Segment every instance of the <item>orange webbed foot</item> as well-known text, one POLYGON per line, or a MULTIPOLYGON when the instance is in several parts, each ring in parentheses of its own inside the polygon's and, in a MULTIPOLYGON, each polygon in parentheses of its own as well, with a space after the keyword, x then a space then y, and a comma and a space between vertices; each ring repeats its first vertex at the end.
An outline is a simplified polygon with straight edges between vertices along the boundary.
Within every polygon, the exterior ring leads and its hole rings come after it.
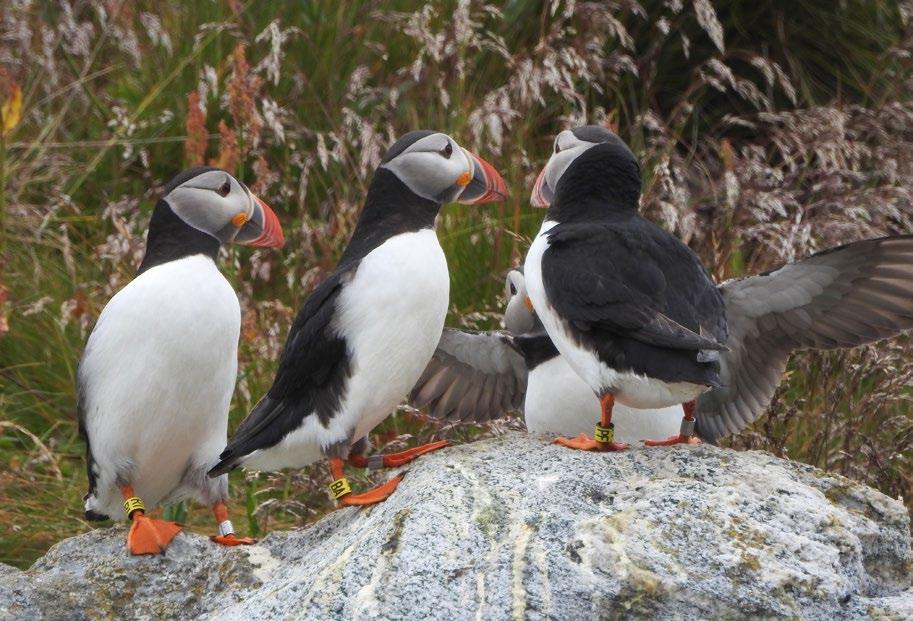
POLYGON ((337 498, 340 504, 346 506, 365 506, 380 503, 387 499, 395 490, 405 475, 400 474, 392 478, 383 484, 365 492, 357 495, 349 493, 337 498))
POLYGON ((211 541, 221 545, 229 546, 248 545, 256 543, 255 539, 248 537, 238 537, 232 533, 227 535, 216 535, 210 536, 211 541))
POLYGON ((629 448, 629 444, 616 442, 599 442, 589 437, 582 433, 573 439, 561 437, 555 439, 552 443, 578 450, 593 451, 620 451, 629 448))
POLYGON ((698 445, 703 443, 697 436, 677 434, 663 440, 645 440, 644 444, 649 447, 666 446, 671 446, 681 444, 698 445))
POLYGON ((452 443, 446 440, 442 440, 415 447, 401 452, 383 455, 383 467, 398 467, 410 462, 420 456, 451 445, 452 443))
POLYGON ((173 522, 150 518, 138 512, 133 515, 132 523, 127 540, 128 549, 134 555, 158 554, 163 552, 178 533, 182 530, 181 526, 173 522))

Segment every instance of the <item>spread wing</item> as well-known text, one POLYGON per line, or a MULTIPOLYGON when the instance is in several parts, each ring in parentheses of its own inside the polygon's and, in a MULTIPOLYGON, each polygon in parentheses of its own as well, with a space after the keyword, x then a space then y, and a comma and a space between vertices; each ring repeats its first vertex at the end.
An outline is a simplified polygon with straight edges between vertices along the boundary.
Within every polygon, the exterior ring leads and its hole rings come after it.
POLYGON ((221 455, 219 463, 210 470, 210 476, 216 476, 234 468, 242 457, 256 450, 273 446, 289 433, 300 426, 305 416, 316 415, 323 421, 328 421, 337 407, 350 371, 344 338, 337 334, 331 326, 338 294, 354 273, 358 263, 353 263, 330 276, 317 287, 304 303, 291 327, 273 384, 236 430, 228 445, 221 455))
POLYGON ((678 240, 644 221, 638 221, 635 229, 624 229, 598 224, 557 225, 549 233, 549 247, 542 257, 542 275, 549 301, 561 317, 578 330, 584 332, 597 328, 653 346, 690 350, 723 350, 726 333, 723 305, 715 286, 695 255, 678 240))
POLYGON ((699 397, 696 417, 698 433, 708 441, 740 431, 764 413, 780 382, 791 352, 803 349, 826 349, 854 347, 892 336, 913 327, 913 235, 862 241, 819 253, 769 273, 727 282, 719 287, 725 301, 730 333, 727 351, 721 354, 721 388, 715 388, 699 397))
POLYGON ((523 355, 514 342, 514 337, 505 332, 471 332, 445 328, 434 355, 410 394, 409 402, 416 408, 427 408, 431 416, 450 420, 483 422, 521 409, 526 392, 527 372, 523 355))

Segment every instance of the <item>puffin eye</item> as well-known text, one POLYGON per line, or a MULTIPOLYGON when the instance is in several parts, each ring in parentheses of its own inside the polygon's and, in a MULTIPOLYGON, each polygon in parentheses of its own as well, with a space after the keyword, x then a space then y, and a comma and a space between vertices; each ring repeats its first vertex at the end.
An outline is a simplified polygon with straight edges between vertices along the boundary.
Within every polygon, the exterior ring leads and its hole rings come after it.
POLYGON ((449 159, 453 153, 453 149, 452 144, 448 142, 444 148, 439 152, 444 158, 449 159))
POLYGON ((224 197, 228 195, 231 190, 231 186, 230 181, 226 180, 216 191, 220 196, 224 197))
POLYGON ((556 140, 554 147, 554 153, 556 154, 560 152, 561 150, 561 148, 558 142, 556 140))
POLYGON ((516 287, 513 282, 509 282, 509 287, 510 295, 512 296, 516 295, 517 291, 516 287))

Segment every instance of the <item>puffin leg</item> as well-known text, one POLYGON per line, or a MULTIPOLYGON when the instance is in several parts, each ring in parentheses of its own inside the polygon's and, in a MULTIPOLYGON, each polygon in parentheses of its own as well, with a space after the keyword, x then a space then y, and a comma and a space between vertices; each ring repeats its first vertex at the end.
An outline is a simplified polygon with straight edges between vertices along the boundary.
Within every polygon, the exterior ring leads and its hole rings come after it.
POLYGON ((341 457, 331 457, 328 461, 333 480, 329 487, 338 501, 343 506, 362 506, 375 504, 383 501, 391 495, 403 478, 404 474, 399 474, 383 484, 358 495, 353 494, 348 480, 345 476, 343 469, 344 463, 341 457))
POLYGON ((367 468, 371 470, 378 470, 384 468, 391 468, 398 467, 410 462, 420 456, 425 454, 451 445, 451 441, 443 440, 414 447, 401 452, 385 454, 375 454, 367 457, 362 453, 350 453, 348 457, 349 464, 361 468, 367 468))
POLYGON ((614 425, 611 420, 614 403, 614 396, 610 393, 603 396, 600 401, 601 405, 601 418, 595 429, 593 440, 583 433, 572 439, 561 437, 555 439, 553 443, 580 450, 611 451, 620 451, 628 448, 629 444, 614 442, 614 425))
POLYGON ((134 555, 157 554, 162 553, 176 535, 182 530, 181 526, 173 522, 150 518, 145 515, 145 508, 141 499, 134 494, 133 486, 125 485, 121 489, 124 500, 124 509, 132 523, 127 540, 128 550, 134 555))
POLYGON ((696 401, 692 400, 683 404, 684 414, 679 434, 671 436, 663 440, 644 440, 646 446, 654 447, 659 446, 670 446, 678 444, 689 444, 696 445, 702 443, 700 439, 694 435, 695 423, 694 413, 696 406, 696 401))
POLYGON ((255 543, 255 540, 249 537, 236 537, 233 525, 230 520, 227 507, 222 501, 218 501, 212 506, 212 510, 218 525, 219 531, 219 535, 209 536, 212 541, 219 544, 228 546, 247 545, 255 543))

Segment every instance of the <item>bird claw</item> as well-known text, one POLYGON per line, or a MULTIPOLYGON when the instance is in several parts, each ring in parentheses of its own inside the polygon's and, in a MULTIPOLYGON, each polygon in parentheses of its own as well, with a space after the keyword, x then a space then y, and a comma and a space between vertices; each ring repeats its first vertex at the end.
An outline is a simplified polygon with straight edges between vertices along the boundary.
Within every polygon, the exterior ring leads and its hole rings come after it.
POLYGON ((644 444, 649 447, 670 446, 681 444, 698 445, 703 443, 697 436, 677 434, 663 440, 644 440, 644 444))
POLYGON ((132 515, 132 523, 127 540, 128 548, 132 555, 162 554, 175 536, 182 530, 181 526, 173 522, 150 518, 139 512, 132 515))
POLYGON ((365 506, 380 503, 387 499, 395 490, 405 475, 400 474, 381 485, 365 492, 357 495, 349 493, 338 498, 338 502, 342 505, 347 506, 365 506))
POLYGON ((558 437, 551 443, 578 450, 608 452, 613 452, 627 449, 630 445, 626 443, 612 442, 599 442, 582 433, 575 438, 558 437))
POLYGON ((218 544, 227 546, 250 545, 256 543, 255 539, 248 537, 238 537, 233 534, 226 535, 216 535, 210 536, 210 540, 218 544))
POLYGON ((388 454, 383 455, 383 467, 387 468, 398 467, 410 462, 420 456, 425 454, 451 445, 451 441, 443 440, 411 448, 401 452, 388 454))

